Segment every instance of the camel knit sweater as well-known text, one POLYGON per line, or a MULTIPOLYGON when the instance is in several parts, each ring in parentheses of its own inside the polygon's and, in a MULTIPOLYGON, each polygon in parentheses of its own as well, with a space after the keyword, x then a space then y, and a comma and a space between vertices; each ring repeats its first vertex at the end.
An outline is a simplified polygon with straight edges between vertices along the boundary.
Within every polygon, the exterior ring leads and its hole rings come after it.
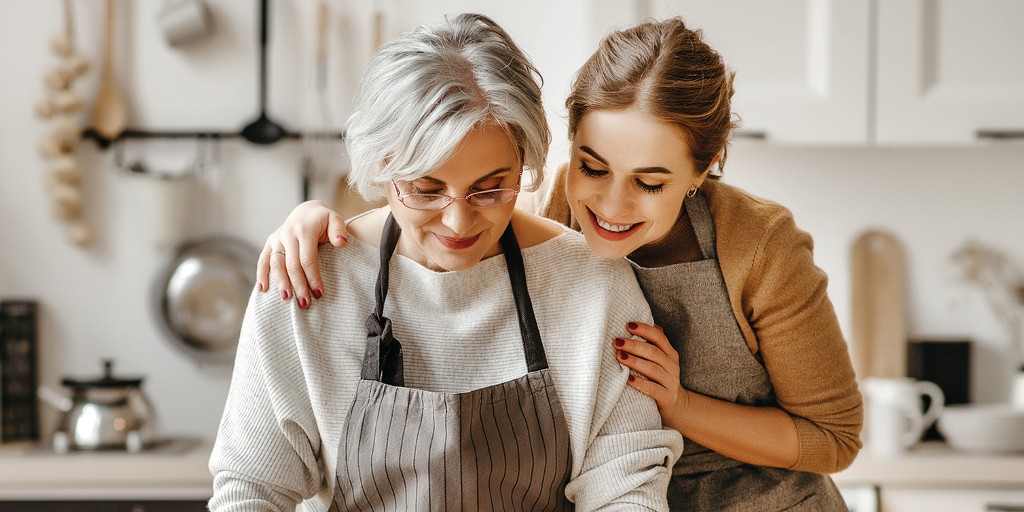
MULTIPOLYGON (((344 249, 321 245, 319 260, 326 286, 332 292, 304 311, 272 294, 253 293, 244 321, 230 391, 210 463, 214 477, 213 511, 291 511, 304 499, 308 510, 326 510, 332 499, 340 440, 359 377, 366 337, 365 322, 374 305, 374 287, 378 269, 378 249, 353 237, 344 249)), ((671 468, 682 452, 682 438, 675 430, 663 429, 654 401, 626 385, 628 371, 615 360, 612 339, 627 336, 626 322, 650 320, 650 311, 627 262, 600 259, 590 251, 581 235, 567 229, 555 238, 523 250, 526 278, 555 388, 567 422, 572 456, 571 479, 565 492, 579 510, 667 510, 666 492, 671 468)), ((491 257, 462 272, 435 272, 397 254, 391 258, 390 290, 384 312, 393 321, 395 337, 403 343, 406 386, 440 392, 464 392, 515 379, 528 372, 504 256, 491 257)))
MULTIPOLYGON (((838 472, 850 465, 861 447, 859 436, 863 421, 863 405, 846 343, 827 293, 827 275, 813 263, 813 241, 809 234, 797 228, 791 213, 787 208, 716 180, 706 180, 702 187, 715 225, 717 253, 733 312, 750 350, 766 368, 781 408, 793 417, 800 441, 798 460, 788 469, 822 473, 838 472)), ((579 229, 569 210, 565 194, 566 165, 562 165, 555 177, 545 189, 529 198, 521 205, 546 217, 579 229)), ((666 261, 676 261, 700 254, 694 236, 679 236, 658 244, 668 252, 663 255, 666 261)))

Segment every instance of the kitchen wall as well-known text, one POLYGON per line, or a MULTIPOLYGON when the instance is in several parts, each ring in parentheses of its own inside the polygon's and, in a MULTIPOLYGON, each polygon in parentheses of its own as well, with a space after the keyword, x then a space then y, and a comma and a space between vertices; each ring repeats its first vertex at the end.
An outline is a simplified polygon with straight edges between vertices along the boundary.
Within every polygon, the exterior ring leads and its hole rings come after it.
MULTIPOLYGON (((166 433, 212 436, 230 380, 227 368, 198 366, 162 337, 151 302, 153 280, 171 254, 171 248, 157 243, 147 216, 153 203, 142 191, 147 181, 115 171, 111 151, 101 151, 87 141, 77 151, 85 169, 86 218, 97 234, 93 246, 83 249, 72 244, 51 212, 51 198, 43 180, 48 169, 35 148, 48 127, 31 112, 42 91, 41 74, 56 62, 47 41, 62 25, 60 2, 6 2, 0 4, 0 155, 0 298, 30 297, 41 301, 41 382, 57 387, 62 376, 93 376, 99 372, 101 358, 116 358, 119 373, 142 375, 166 433)), ((971 237, 1001 249, 1024 265, 1024 230, 1016 219, 1024 218, 1024 145, 1001 144, 971 149, 792 148, 745 142, 733 146, 726 171, 726 180, 791 207, 799 225, 816 237, 816 260, 831 276, 829 291, 846 333, 850 325, 849 251, 853 238, 864 228, 884 228, 904 242, 907 257, 909 327, 912 335, 940 337, 960 336, 976 339, 975 399, 1002 400, 1010 369, 1002 355, 1005 336, 975 290, 951 282, 949 254, 971 237)), ((120 73, 133 127, 238 129, 256 116, 256 2, 210 1, 217 25, 213 36, 192 48, 172 50, 160 38, 154 22, 160 1, 126 2, 118 38, 120 73)), ((182 214, 189 237, 232 233, 258 246, 300 198, 299 145, 294 142, 259 148, 237 140, 220 145, 220 163, 200 177, 198 192, 182 214)), ((496 2, 485 8, 523 44, 546 77, 545 95, 557 140, 551 160, 565 156, 564 125, 560 106, 572 72, 592 49, 594 41, 562 37, 561 23, 586 21, 588 1, 552 2, 546 16, 516 16, 515 8, 496 2)), ((276 1, 271 32, 270 114, 281 122, 297 129, 309 118, 309 1, 276 1)), ((370 2, 337 2, 347 10, 332 38, 332 115, 343 120, 355 77, 371 50, 370 2)), ((97 67, 75 87, 89 99, 97 91, 102 3, 76 0, 78 43, 97 67)), ((193 142, 130 142, 125 150, 129 157, 140 156, 160 170, 180 170, 192 156, 193 142)), ((389 20, 390 30, 401 30, 431 3, 406 3, 398 18, 389 20)))

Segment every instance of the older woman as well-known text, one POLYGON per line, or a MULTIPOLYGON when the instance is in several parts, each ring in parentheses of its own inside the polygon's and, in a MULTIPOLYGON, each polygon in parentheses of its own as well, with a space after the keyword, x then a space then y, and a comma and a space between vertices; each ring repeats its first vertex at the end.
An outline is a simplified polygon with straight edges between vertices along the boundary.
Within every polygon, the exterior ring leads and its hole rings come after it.
POLYGON ((264 294, 254 294, 248 309, 228 399, 210 465, 215 477, 211 511, 292 510, 301 500, 309 500, 313 510, 546 510, 619 508, 665 510, 670 469, 683 448, 678 432, 662 428, 655 402, 627 385, 628 370, 618 364, 607 338, 628 336, 628 321, 650 321, 650 312, 628 264, 595 256, 577 232, 514 208, 525 168, 539 184, 549 140, 535 68, 502 29, 483 15, 461 15, 439 26, 422 28, 386 44, 371 62, 363 78, 347 133, 355 183, 365 197, 385 195, 390 206, 350 220, 348 245, 320 252, 319 264, 327 284, 347 292, 326 297, 304 311, 264 294))

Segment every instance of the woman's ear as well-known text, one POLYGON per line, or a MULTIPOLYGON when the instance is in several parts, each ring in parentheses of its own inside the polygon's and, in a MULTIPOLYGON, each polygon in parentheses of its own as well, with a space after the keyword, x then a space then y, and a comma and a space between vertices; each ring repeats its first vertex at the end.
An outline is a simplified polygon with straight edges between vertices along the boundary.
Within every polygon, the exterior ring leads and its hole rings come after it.
POLYGON ((718 152, 714 157, 707 167, 707 168, 702 171, 695 182, 695 186, 700 187, 710 174, 712 169, 719 165, 722 157, 722 152, 718 152))

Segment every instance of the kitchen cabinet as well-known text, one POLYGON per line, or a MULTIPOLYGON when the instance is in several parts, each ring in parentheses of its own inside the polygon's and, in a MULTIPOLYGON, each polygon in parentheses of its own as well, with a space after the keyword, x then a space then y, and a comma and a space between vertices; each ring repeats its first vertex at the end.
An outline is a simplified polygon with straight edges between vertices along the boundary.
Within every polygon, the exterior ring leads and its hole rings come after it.
POLYGON ((939 512, 991 512, 995 511, 1006 512, 1024 512, 1024 491, 989 489, 984 490, 972 489, 947 489, 915 488, 905 489, 899 488, 883 489, 880 494, 880 509, 885 512, 916 512, 920 511, 939 512))
POLYGON ((210 442, 197 442, 182 450, 157 450, 132 453, 121 451, 86 451, 57 454, 45 446, 28 443, 15 443, 0 445, 0 512, 41 511, 60 512, 66 510, 108 512, 151 512, 204 510, 206 501, 212 496, 213 478, 207 466, 212 447, 210 442))
POLYGON ((955 452, 943 443, 931 441, 920 444, 904 454, 896 456, 877 456, 863 450, 851 466, 832 477, 841 489, 876 488, 878 509, 882 512, 928 511, 933 512, 978 512, 1009 511, 1024 512, 1024 454, 1012 455, 980 455, 955 452))
POLYGON ((878 0, 877 105, 877 139, 879 143, 914 144, 960 144, 974 142, 980 138, 1013 135, 1024 138, 1024 60, 1018 56, 1024 49, 1024 3, 1017 0, 984 0, 968 2, 953 0, 878 0))
POLYGON ((736 71, 733 107, 741 122, 740 136, 763 138, 772 142, 799 144, 862 144, 867 141, 869 118, 870 0, 780 0, 769 2, 742 0, 650 0, 650 15, 658 19, 679 15, 692 28, 701 29, 707 42, 722 54, 728 67, 736 71))
POLYGON ((769 3, 746 0, 636 0, 637 10, 657 19, 680 14, 691 26, 702 29, 708 42, 722 53, 728 65, 736 71, 734 110, 743 123, 740 135, 786 144, 911 146, 932 145, 975 145, 996 138, 1024 138, 1024 59, 1011 57, 1024 48, 1024 2, 1013 0, 982 0, 974 2, 951 0, 777 0, 769 3))

